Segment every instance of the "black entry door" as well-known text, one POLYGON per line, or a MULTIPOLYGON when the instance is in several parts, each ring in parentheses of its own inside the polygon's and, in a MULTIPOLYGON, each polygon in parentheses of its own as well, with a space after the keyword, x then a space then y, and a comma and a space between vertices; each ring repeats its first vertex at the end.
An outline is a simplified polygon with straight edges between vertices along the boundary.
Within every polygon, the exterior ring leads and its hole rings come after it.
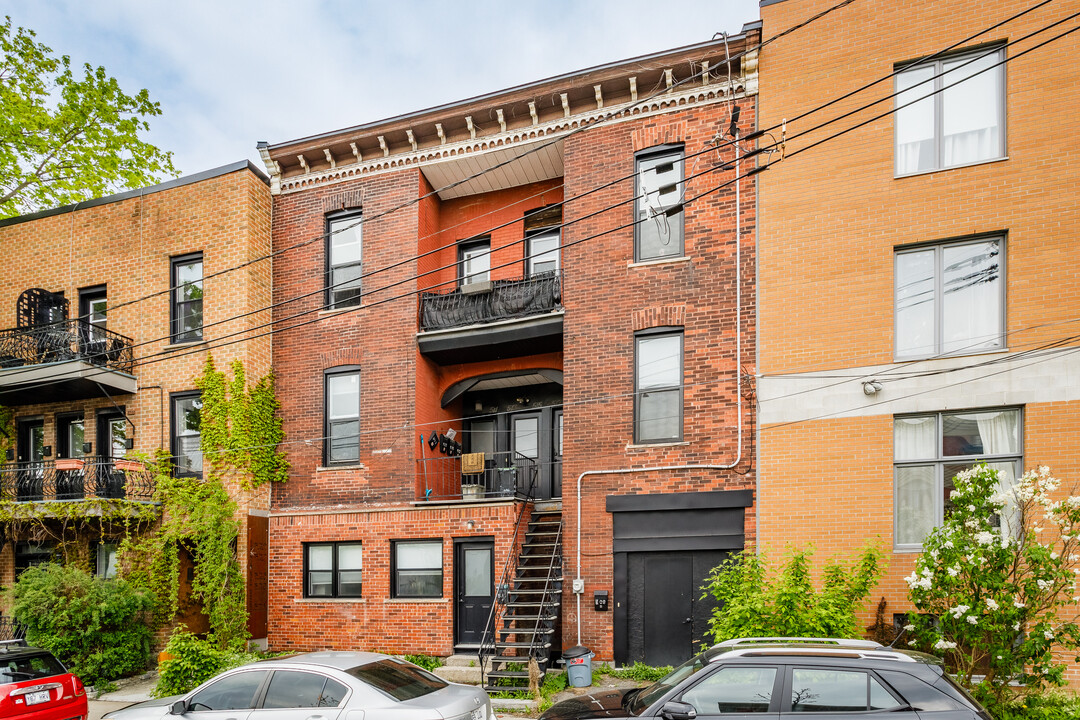
POLYGON ((457 542, 455 549, 455 568, 454 572, 456 645, 480 644, 484 631, 494 601, 494 562, 493 541, 470 541, 457 542))
POLYGON ((43 500, 44 484, 44 423, 42 419, 19 421, 17 432, 17 451, 18 469, 16 475, 16 494, 18 499, 24 501, 43 500))
POLYGON ((690 551, 686 552, 652 552, 630 553, 628 557, 628 633, 630 661, 640 661, 653 666, 677 665, 689 659, 705 641, 705 633, 715 603, 701 599, 705 575, 728 555, 724 552, 710 551, 690 551))
POLYGON ((123 498, 125 493, 125 478, 123 472, 115 468, 114 460, 125 457, 126 451, 126 438, 127 420, 120 412, 106 411, 99 414, 97 420, 97 443, 98 453, 101 457, 96 476, 96 491, 99 498, 123 498))

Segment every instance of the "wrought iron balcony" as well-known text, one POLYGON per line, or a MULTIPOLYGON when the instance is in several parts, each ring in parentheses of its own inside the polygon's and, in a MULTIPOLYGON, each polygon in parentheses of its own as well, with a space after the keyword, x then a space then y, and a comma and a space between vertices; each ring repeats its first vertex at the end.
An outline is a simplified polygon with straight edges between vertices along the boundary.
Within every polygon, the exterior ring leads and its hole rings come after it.
POLYGON ((484 460, 483 469, 478 472, 462 473, 462 456, 417 459, 418 499, 431 500, 525 497, 536 481, 538 470, 537 462, 519 453, 504 452, 500 453, 488 453, 484 460))
POLYGON ((561 308, 562 274, 557 270, 524 278, 489 281, 447 291, 421 293, 419 301, 419 344, 421 352, 441 362, 464 362, 562 350, 562 319, 561 308))
POLYGON ((138 463, 99 456, 88 456, 77 459, 61 459, 50 461, 6 463, 0 465, 0 501, 15 502, 74 501, 89 499, 124 499, 144 501, 152 500, 155 488, 152 474, 138 463))
POLYGON ((14 405, 63 399, 78 399, 101 396, 101 385, 116 393, 129 393, 135 390, 135 379, 130 375, 134 365, 133 344, 131 339, 102 327, 75 319, 28 327, 0 330, 0 388, 5 389, 5 404, 14 405))

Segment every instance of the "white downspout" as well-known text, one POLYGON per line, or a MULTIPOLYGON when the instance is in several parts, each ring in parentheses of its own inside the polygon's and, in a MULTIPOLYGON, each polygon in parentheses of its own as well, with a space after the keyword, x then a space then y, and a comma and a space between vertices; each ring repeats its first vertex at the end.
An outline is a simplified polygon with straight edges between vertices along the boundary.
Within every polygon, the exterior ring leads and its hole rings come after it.
POLYGON ((582 481, 585 476, 621 474, 675 470, 729 470, 737 466, 742 460, 743 444, 741 381, 740 361, 741 355, 741 212, 739 147, 737 143, 738 134, 737 128, 734 137, 735 158, 736 232, 736 333, 735 386, 737 402, 737 453, 734 461, 729 464, 694 464, 584 471, 577 478, 576 497, 577 501, 576 516, 576 577, 572 584, 576 598, 576 623, 577 645, 581 646, 581 597, 584 591, 581 569, 581 517, 582 481))

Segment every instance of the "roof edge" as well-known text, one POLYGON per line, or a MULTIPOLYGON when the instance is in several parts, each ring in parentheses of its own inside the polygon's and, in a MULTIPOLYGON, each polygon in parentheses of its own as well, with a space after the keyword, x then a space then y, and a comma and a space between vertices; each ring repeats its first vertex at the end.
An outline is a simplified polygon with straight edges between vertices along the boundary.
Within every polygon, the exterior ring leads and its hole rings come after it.
POLYGON ((269 187, 270 179, 266 173, 249 160, 241 160, 212 169, 176 178, 154 185, 63 206, 12 217, 0 219, 0 228, 49 217, 122 201, 196 183, 246 169, 254 173, 256 177, 269 187))

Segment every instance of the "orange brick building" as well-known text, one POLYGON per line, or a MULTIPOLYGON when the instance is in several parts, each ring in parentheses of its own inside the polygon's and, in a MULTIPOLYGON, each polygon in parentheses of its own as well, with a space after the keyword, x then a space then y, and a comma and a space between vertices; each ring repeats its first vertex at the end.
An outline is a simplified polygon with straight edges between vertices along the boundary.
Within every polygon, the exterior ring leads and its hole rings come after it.
MULTIPOLYGON (((0 467, 0 496, 4 501, 38 504, 46 513, 54 502, 85 503, 91 516, 93 501, 129 500, 152 503, 153 485, 148 472, 124 468, 133 453, 152 456, 161 448, 173 456, 178 472, 200 473, 198 393, 194 386, 212 344, 230 338, 244 340, 212 351, 219 369, 239 359, 251 380, 270 371, 270 340, 257 329, 269 320, 270 268, 269 255, 271 198, 266 176, 245 161, 142 189, 0 221, 0 241, 5 249, 0 269, 0 335, 0 404, 14 416, 6 460, 0 467)), ((246 558, 253 637, 265 637, 266 534, 270 490, 251 493, 234 488, 242 529, 238 552, 246 558)), ((10 586, 17 571, 54 556, 60 550, 48 533, 12 536, 0 549, 0 584, 10 586)), ((100 575, 115 573, 115 535, 89 521, 75 548, 100 575)))
POLYGON ((535 656, 544 664, 563 648, 583 643, 604 659, 662 664, 690 656, 711 608, 699 599, 700 578, 723 556, 753 538, 752 403, 744 397, 745 375, 753 372, 755 224, 754 181, 735 186, 731 132, 748 133, 756 124, 756 27, 734 37, 606 65, 395 118, 278 144, 260 144, 274 191, 274 356, 292 465, 290 481, 274 490, 270 520, 270 646, 275 649, 368 648, 446 655, 479 649, 510 659, 535 656))
MULTIPOLYGON (((786 118, 786 159, 774 161, 759 177, 758 329, 759 417, 757 533, 762 547, 776 554, 788 544, 814 543, 820 556, 850 553, 869 539, 878 539, 889 552, 889 571, 880 588, 891 614, 909 611, 906 583, 926 532, 940 521, 953 474, 982 459, 1012 475, 1044 463, 1067 482, 1080 479, 1080 389, 1073 370, 1080 288, 1073 268, 1080 214, 1075 196, 1080 174, 1070 150, 1080 125, 1080 69, 1075 62, 1080 40, 1075 33, 1034 48, 1066 28, 1045 29, 1075 9, 1051 4, 1030 10, 1025 1, 899 3, 867 0, 837 10, 761 52, 760 126, 777 134, 786 118), (800 153, 816 141, 846 128, 851 132, 800 153), (853 96, 801 117, 854 90, 853 96)), ((774 36, 833 4, 824 0, 766 0, 760 3, 764 35, 774 36)))

